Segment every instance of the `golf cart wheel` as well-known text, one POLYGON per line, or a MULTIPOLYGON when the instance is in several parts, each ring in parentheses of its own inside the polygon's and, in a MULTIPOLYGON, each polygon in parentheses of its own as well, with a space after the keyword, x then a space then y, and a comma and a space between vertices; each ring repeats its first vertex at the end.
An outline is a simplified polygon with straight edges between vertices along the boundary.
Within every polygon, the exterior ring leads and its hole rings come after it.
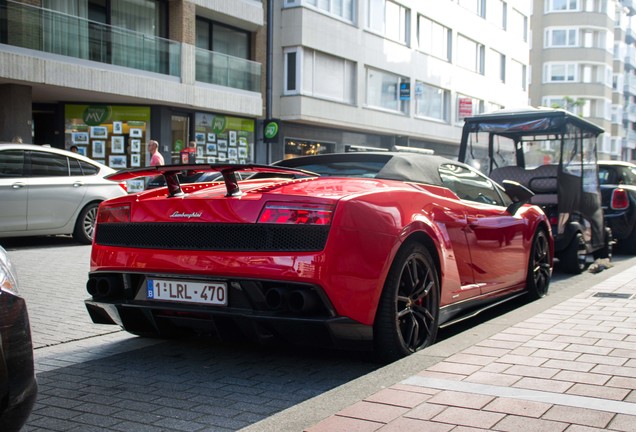
POLYGON ((559 263, 562 271, 571 274, 580 274, 585 270, 587 257, 586 243, 581 232, 577 232, 565 250, 560 255, 559 263))

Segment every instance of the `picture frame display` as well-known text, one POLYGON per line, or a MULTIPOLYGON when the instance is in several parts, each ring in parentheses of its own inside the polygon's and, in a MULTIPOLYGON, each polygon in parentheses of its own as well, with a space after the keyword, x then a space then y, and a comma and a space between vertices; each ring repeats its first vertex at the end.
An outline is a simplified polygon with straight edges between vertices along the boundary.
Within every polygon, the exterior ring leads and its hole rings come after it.
POLYGON ((130 127, 129 132, 130 137, 136 138, 140 138, 143 136, 143 132, 142 129, 138 128, 131 128, 130 127))
POLYGON ((90 137, 93 138, 106 138, 108 135, 108 130, 106 127, 102 126, 93 126, 91 127, 90 128, 90 137))
POLYGON ((105 156, 105 152, 106 142, 102 140, 93 140, 92 143, 92 158, 104 158, 105 156))
POLYGON ((123 130, 123 125, 121 121, 114 121, 113 124, 113 134, 122 134, 123 130))
POLYGON ((141 140, 139 139, 132 139, 130 140, 130 144, 131 152, 134 153, 139 153, 141 149, 141 140))
POLYGON ((72 135, 72 143, 75 144, 88 144, 89 140, 89 136, 88 132, 73 132, 72 135))
POLYGON ((110 155, 109 157, 109 161, 108 165, 112 168, 117 169, 126 168, 127 164, 126 163, 126 156, 124 155, 110 155))
POLYGON ((119 154, 124 153, 124 137, 122 136, 112 136, 111 139, 111 152, 114 153, 119 154))

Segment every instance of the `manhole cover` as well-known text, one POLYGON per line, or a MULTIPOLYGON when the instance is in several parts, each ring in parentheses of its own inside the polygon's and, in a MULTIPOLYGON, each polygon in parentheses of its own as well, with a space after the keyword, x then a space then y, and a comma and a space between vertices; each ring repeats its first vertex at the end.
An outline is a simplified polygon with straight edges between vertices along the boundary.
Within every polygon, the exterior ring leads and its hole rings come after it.
POLYGON ((593 295, 593 297, 606 298, 631 299, 632 298, 634 294, 624 293, 602 292, 598 292, 593 295))

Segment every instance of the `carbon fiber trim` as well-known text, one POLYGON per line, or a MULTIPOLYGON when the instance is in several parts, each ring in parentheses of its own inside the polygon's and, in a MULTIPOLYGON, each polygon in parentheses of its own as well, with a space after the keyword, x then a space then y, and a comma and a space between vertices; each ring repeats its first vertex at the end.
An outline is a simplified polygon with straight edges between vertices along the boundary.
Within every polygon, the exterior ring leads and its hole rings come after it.
POLYGON ((266 224, 231 224, 209 223, 101 223, 97 228, 95 241, 97 245, 149 249, 204 250, 231 251, 280 252, 319 251, 324 249, 330 227, 323 225, 288 225, 266 224))

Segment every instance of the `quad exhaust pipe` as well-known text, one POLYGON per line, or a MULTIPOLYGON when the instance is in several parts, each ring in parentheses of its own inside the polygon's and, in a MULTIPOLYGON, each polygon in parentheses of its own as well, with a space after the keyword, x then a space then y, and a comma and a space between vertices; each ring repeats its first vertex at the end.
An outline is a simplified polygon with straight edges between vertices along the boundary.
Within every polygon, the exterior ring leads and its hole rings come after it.
POLYGON ((123 291, 121 278, 114 276, 104 276, 100 277, 90 277, 86 285, 88 293, 95 298, 102 298, 115 296, 123 291))
POLYGON ((308 313, 314 311, 320 304, 317 294, 313 291, 306 289, 299 289, 290 291, 282 288, 271 288, 266 291, 265 296, 265 302, 268 308, 276 311, 287 310, 296 313, 308 313))

